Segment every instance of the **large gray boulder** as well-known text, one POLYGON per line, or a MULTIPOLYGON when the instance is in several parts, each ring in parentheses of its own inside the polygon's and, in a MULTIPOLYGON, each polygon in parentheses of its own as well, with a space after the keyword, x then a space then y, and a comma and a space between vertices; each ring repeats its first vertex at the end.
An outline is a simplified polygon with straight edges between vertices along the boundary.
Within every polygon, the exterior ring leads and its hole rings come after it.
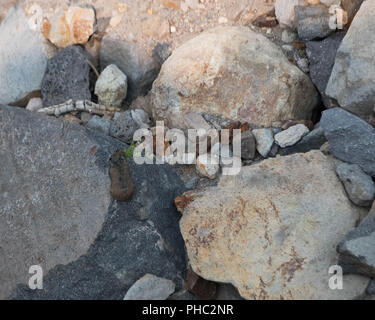
POLYGON ((356 116, 340 108, 333 108, 323 112, 321 123, 325 133, 325 135, 329 142, 329 150, 334 156, 345 162, 357 164, 368 174, 374 177, 375 175, 375 128, 356 116))
POLYGON ((0 107, 0 156, 3 162, 0 171, 0 257, 5 263, 0 266, 1 298, 11 297, 17 299, 122 299, 133 283, 147 273, 171 280, 181 289, 186 264, 184 244, 178 228, 179 216, 172 200, 186 189, 172 167, 165 165, 137 165, 130 159, 130 174, 135 186, 134 196, 127 202, 116 202, 110 197, 111 180, 108 173, 110 158, 114 151, 126 147, 120 141, 80 126, 18 108, 0 107), (30 265, 42 265, 44 274, 43 290, 30 290, 26 285, 30 276, 28 272, 30 265))
POLYGON ((78 125, 65 122, 18 108, 0 106, 0 156, 1 160, 0 173, 0 252, 1 261, 0 276, 1 281, 0 298, 4 298, 11 293, 17 284, 27 283, 29 278, 29 267, 33 265, 41 265, 45 273, 59 264, 66 264, 85 254, 97 236, 103 225, 112 200, 109 191, 111 182, 108 173, 107 162, 112 153, 121 145, 89 132, 78 125))
POLYGON ((334 67, 326 89, 326 94, 331 97, 337 100, 340 106, 353 113, 367 120, 372 112, 375 102, 375 65, 373 62, 375 47, 375 2, 371 0, 366 0, 362 5, 351 25, 338 50, 334 67))
POLYGON ((21 3, 10 9, 6 17, 2 22, 0 26, 0 104, 16 104, 26 106, 28 98, 38 95, 41 88, 41 83, 47 64, 47 59, 54 54, 54 49, 45 41, 40 33, 32 30, 28 23, 29 17, 27 17, 22 7, 21 3))

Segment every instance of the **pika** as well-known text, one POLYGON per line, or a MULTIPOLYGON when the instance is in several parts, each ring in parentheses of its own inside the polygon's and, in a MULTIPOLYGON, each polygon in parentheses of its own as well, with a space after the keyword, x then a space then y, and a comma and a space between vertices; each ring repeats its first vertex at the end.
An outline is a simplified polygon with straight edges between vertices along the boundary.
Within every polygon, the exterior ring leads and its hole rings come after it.
POLYGON ((111 179, 111 186, 110 191, 113 198, 118 201, 129 201, 132 197, 134 193, 134 185, 130 175, 130 169, 129 164, 127 160, 123 151, 117 150, 110 159, 110 167, 109 172, 111 179))

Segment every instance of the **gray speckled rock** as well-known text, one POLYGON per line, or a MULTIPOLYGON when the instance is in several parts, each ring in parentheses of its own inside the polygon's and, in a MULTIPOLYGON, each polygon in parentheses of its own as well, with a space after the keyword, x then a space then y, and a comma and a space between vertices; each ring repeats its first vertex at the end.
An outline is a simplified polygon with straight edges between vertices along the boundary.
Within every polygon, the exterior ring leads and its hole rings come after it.
POLYGON ((88 58, 87 54, 83 48, 79 46, 68 46, 60 51, 52 58, 48 60, 46 72, 45 72, 42 83, 42 94, 44 107, 46 107, 63 103, 70 99, 77 100, 91 100, 91 94, 89 88, 89 77, 90 67, 86 60, 88 58))
POLYGON ((340 108, 333 108, 323 112, 321 123, 325 133, 325 135, 329 142, 329 150, 334 156, 345 162, 357 164, 368 174, 375 177, 375 128, 356 116, 340 108))
POLYGON ((266 158, 270 152, 272 147, 274 143, 274 135, 272 130, 263 128, 264 129, 254 129, 252 132, 256 140, 258 152, 264 157, 266 158))
POLYGON ((109 135, 110 129, 110 128, 112 121, 103 117, 101 117, 94 115, 88 122, 86 125, 87 127, 91 129, 96 130, 106 135, 109 135))
POLYGON ((121 107, 123 101, 126 97, 127 91, 127 77, 116 65, 112 64, 107 66, 100 75, 96 83, 95 88, 95 93, 98 97, 100 104, 117 107, 121 107))
POLYGON ((306 40, 312 40, 316 38, 323 38, 335 31, 329 27, 329 22, 330 16, 328 10, 325 6, 295 6, 295 12, 298 34, 301 39, 306 40))
POLYGON ((296 143, 302 139, 302 137, 309 133, 309 129, 303 124, 297 124, 275 135, 275 142, 282 148, 283 148, 295 145, 296 143))
POLYGON ((81 126, 17 108, 0 106, 0 228, 0 277, 2 284, 0 288, 0 298, 4 298, 11 293, 17 284, 27 283, 30 276, 28 272, 30 265, 42 265, 45 274, 56 265, 69 263, 87 252, 102 228, 112 200, 109 191, 111 182, 108 173, 108 159, 120 144, 94 132, 90 133, 81 126))
POLYGON ((27 102, 26 98, 31 96, 41 89, 42 80, 47 64, 48 57, 53 54, 55 50, 47 44, 42 35, 30 29, 27 18, 21 4, 18 5, 9 10, 7 17, 3 20, 0 26, 0 104, 8 104, 15 103, 18 105, 26 106, 27 102))
POLYGON ((310 41, 306 43, 307 49, 306 51, 308 56, 309 61, 310 75, 311 79, 318 89, 322 97, 323 104, 327 107, 331 107, 332 105, 331 99, 325 94, 326 89, 335 61, 337 51, 342 40, 345 35, 345 32, 339 32, 330 36, 323 40, 319 41, 310 41))
POLYGON ((140 128, 139 124, 133 119, 132 114, 132 110, 127 110, 124 112, 116 113, 111 123, 110 130, 110 135, 123 141, 128 144, 131 144, 133 141, 133 136, 136 130, 140 128))
POLYGON ((319 150, 322 145, 327 141, 326 137, 325 137, 323 128, 320 126, 316 128, 309 133, 301 139, 298 143, 293 146, 281 149, 279 153, 283 156, 285 155, 289 155, 295 153, 304 153, 308 152, 312 150, 319 150))
POLYGON ((368 0, 363 2, 338 50, 333 71, 327 86, 326 93, 329 96, 337 100, 341 107, 367 120, 373 109, 375 102, 375 65, 373 62, 375 47, 375 1, 368 0))
POLYGON ((160 278, 150 274, 147 274, 141 278, 134 283, 132 287, 128 290, 123 300, 165 300, 174 292, 175 288, 175 284, 171 280, 160 278))
POLYGON ((352 164, 342 163, 336 167, 336 172, 343 183, 350 199, 354 203, 360 206, 370 207, 375 199, 375 184, 370 176, 363 172, 363 171, 357 164, 352 164))
POLYGON ((337 249, 340 254, 339 265, 342 266, 345 273, 353 273, 367 276, 373 278, 375 277, 375 215, 370 215, 363 220, 358 227, 348 233, 345 237, 343 241, 339 244, 337 249))

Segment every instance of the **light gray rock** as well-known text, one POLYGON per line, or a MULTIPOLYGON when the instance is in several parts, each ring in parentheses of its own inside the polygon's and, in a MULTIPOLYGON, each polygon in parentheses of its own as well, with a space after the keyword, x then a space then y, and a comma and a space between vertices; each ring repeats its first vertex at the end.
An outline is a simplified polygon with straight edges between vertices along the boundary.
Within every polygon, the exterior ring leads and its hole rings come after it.
POLYGON ((189 191, 184 194, 189 201, 178 207, 183 214, 180 223, 180 228, 185 241, 190 263, 195 273, 208 280, 233 284, 245 299, 352 299, 365 291, 370 279, 357 276, 344 276, 344 290, 330 290, 328 284, 330 276, 328 269, 338 263, 337 245, 342 239, 343 235, 355 226, 360 213, 365 210, 357 207, 350 202, 340 181, 336 175, 334 163, 319 151, 312 151, 308 153, 268 159, 256 164, 242 168, 240 174, 235 176, 222 176, 216 187, 209 187, 201 190, 189 191))
POLYGON ((86 125, 87 127, 91 129, 96 130, 106 135, 109 135, 110 129, 110 128, 112 121, 103 117, 101 117, 94 115, 88 122, 86 125))
POLYGON ((127 91, 127 77, 116 65, 112 64, 107 66, 100 75, 96 83, 95 88, 95 93, 98 97, 100 104, 117 107, 121 107, 123 101, 126 97, 127 91))
POLYGON ((323 128, 320 126, 310 132, 302 138, 299 142, 294 145, 293 146, 284 148, 280 150, 280 155, 289 155, 295 153, 304 153, 308 152, 312 150, 319 150, 323 144, 328 141, 327 140, 325 136, 323 128))
POLYGON ((337 100, 341 107, 367 120, 371 114, 375 103, 375 64, 372 62, 375 49, 375 1, 368 0, 363 2, 337 52, 335 63, 333 70, 326 89, 326 94, 331 97, 337 100))
POLYGON ((289 147, 294 145, 304 137, 305 135, 309 133, 309 129, 303 124, 298 124, 296 125, 291 127, 275 135, 275 142, 282 148, 289 147))
POLYGON ((117 40, 112 38, 111 35, 106 35, 102 40, 100 54, 101 65, 103 69, 111 64, 115 64, 128 78, 128 100, 133 100, 139 95, 147 93, 156 77, 160 69, 160 64, 152 57, 146 54, 146 52, 139 47, 135 42, 117 40))
POLYGON ((339 244, 337 249, 340 254, 339 264, 342 266, 345 273, 351 273, 358 274, 374 278, 375 274, 375 216, 371 215, 362 220, 362 221, 358 227, 350 231, 345 237, 343 241, 339 244))
POLYGON ((283 42, 287 43, 291 43, 297 40, 298 37, 296 33, 290 30, 286 29, 282 32, 282 36, 281 38, 283 42))
POLYGON ((204 155, 199 155, 197 159, 196 160, 196 169, 199 175, 210 179, 215 179, 217 176, 219 172, 220 166, 220 159, 217 157, 213 155, 207 154, 202 154, 204 155))
POLYGON ((152 122, 150 117, 148 113, 141 109, 133 109, 135 110, 131 110, 131 115, 133 119, 137 124, 140 128, 150 128, 152 122))
POLYGON ((34 112, 42 108, 43 108, 43 102, 41 98, 33 98, 31 99, 30 99, 26 107, 26 109, 30 111, 34 111, 34 112))
POLYGON ((274 135, 272 129, 269 129, 263 128, 261 129, 254 129, 252 132, 256 140, 258 153, 259 152, 265 159, 267 157, 274 143, 274 135))
POLYGON ((147 274, 134 283, 132 287, 129 289, 124 298, 124 300, 166 300, 174 292, 175 288, 175 284, 171 280, 160 278, 150 274, 147 274))
POLYGON ((22 106, 26 106, 28 99, 40 91, 43 76, 46 69, 48 58, 53 55, 55 50, 50 46, 46 42, 42 35, 35 31, 31 30, 28 23, 28 19, 20 3, 9 10, 8 14, 2 22, 0 26, 0 104, 16 104, 22 106))
POLYGON ((89 133, 81 126, 18 108, 0 106, 0 156, 2 164, 0 170, 0 261, 1 259, 0 276, 2 284, 0 288, 0 299, 7 297, 18 284, 27 284, 29 277, 29 267, 33 265, 41 265, 45 274, 57 265, 70 263, 87 252, 102 228, 112 199, 109 192, 111 181, 108 172, 108 162, 112 154, 120 145, 113 141, 106 140, 104 136, 89 133))
POLYGON ((352 164, 342 163, 336 167, 336 172, 343 183, 350 199, 354 203, 359 206, 370 207, 375 199, 375 184, 370 176, 363 172, 363 171, 357 164, 352 164))
POLYGON ((298 5, 307 5, 307 2, 304 0, 276 0, 275 5, 275 14, 278 21, 281 27, 284 27, 295 28, 295 12, 294 7, 298 5))
POLYGON ((337 158, 345 162, 357 164, 368 174, 375 177, 375 128, 356 116, 340 108, 333 108, 323 112, 321 123, 325 133, 325 135, 329 142, 329 151, 337 158))

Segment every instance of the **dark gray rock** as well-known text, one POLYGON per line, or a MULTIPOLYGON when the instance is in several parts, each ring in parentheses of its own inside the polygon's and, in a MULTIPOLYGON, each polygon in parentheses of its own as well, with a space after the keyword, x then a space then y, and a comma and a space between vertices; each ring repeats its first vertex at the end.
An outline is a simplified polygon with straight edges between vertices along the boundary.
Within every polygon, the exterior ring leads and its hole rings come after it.
POLYGON ((350 199, 354 203, 359 206, 370 207, 372 204, 375 197, 375 184, 370 176, 364 173, 362 169, 356 164, 352 164, 342 163, 336 167, 336 172, 340 179, 343 183, 350 199))
POLYGON ((358 274, 374 278, 375 274, 375 215, 370 215, 363 219, 359 226, 347 234, 342 242, 338 245, 337 250, 340 254, 339 259, 339 265, 343 267, 344 273, 351 273, 358 274))
POLYGON ((247 160, 249 160, 254 159, 256 151, 256 141, 253 134, 249 131, 246 131, 241 133, 241 158, 247 160))
POLYGON ((101 117, 94 115, 88 122, 86 125, 89 129, 96 130, 106 135, 109 135, 110 129, 110 128, 112 121, 103 117, 101 117))
POLYGON ((334 67, 326 89, 326 94, 335 99, 341 107, 353 113, 366 120, 371 116, 375 103, 375 65, 373 62, 375 47, 375 1, 364 1, 354 19, 337 52, 334 67))
POLYGON ((299 38, 306 40, 312 40, 318 38, 323 38, 327 36, 335 31, 329 27, 329 22, 330 16, 327 8, 323 6, 295 6, 296 19, 299 38))
POLYGON ((372 280, 369 285, 366 291, 367 294, 370 295, 375 295, 375 280, 372 280))
POLYGON ((133 136, 136 130, 140 128, 139 124, 134 120, 132 114, 132 110, 127 110, 124 112, 116 113, 112 121, 111 121, 109 133, 112 137, 118 138, 128 144, 131 144, 133 141, 133 136))
POLYGON ((183 183, 177 175, 174 169, 167 165, 138 165, 130 161, 131 176, 135 186, 135 192, 131 201, 127 202, 114 202, 109 211, 108 217, 101 232, 83 260, 53 269, 45 279, 45 290, 33 291, 22 285, 11 297, 14 299, 123 299, 128 289, 141 277, 148 273, 173 281, 178 289, 182 288, 186 265, 185 256, 185 246, 178 227, 179 215, 176 210, 173 200, 185 190, 183 183))
POLYGON ((60 51, 52 58, 48 60, 47 68, 42 81, 42 94, 44 107, 46 107, 63 103, 70 99, 77 100, 91 100, 91 94, 89 88, 89 79, 90 67, 87 61, 88 55, 82 47, 78 46, 68 46, 60 51))
POLYGON ((323 104, 327 107, 331 107, 333 103, 331 99, 325 94, 326 89, 335 61, 336 53, 345 35, 345 32, 339 32, 332 35, 321 41, 310 41, 306 43, 307 48, 306 52, 309 60, 310 76, 313 82, 316 86, 320 93, 322 97, 323 104))
POLYGON ((345 162, 357 164, 368 174, 375 177, 375 128, 374 128, 363 120, 340 108, 333 108, 323 112, 321 123, 325 133, 325 135, 329 142, 329 150, 334 156, 345 162))
POLYGON ((327 140, 324 134, 324 131, 322 127, 318 127, 312 131, 302 138, 302 140, 295 145, 282 149, 280 149, 279 154, 283 156, 292 154, 297 153, 304 153, 308 152, 312 150, 319 150, 320 148, 327 140))
POLYGON ((70 263, 87 252, 102 228, 112 199, 109 192, 111 182, 108 173, 108 162, 114 151, 124 145, 95 132, 91 132, 77 124, 64 121, 18 108, 0 106, 0 255, 0 277, 2 285, 0 287, 0 298, 6 298, 17 284, 26 283, 30 276, 28 272, 30 265, 41 265, 45 273, 57 265, 70 263))

